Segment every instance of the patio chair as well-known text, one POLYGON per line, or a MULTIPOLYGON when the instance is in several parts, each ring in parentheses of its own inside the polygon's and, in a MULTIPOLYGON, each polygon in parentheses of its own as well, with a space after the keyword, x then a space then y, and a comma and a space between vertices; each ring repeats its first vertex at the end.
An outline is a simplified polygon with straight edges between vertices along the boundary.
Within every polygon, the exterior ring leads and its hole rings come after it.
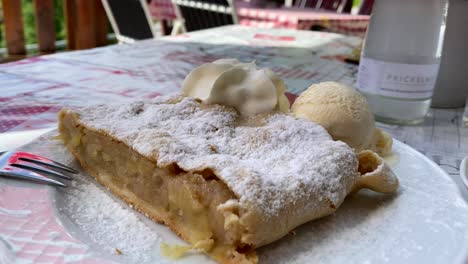
POLYGON ((359 8, 358 14, 363 15, 370 15, 373 7, 374 1, 375 0, 363 0, 359 8))
POLYGON ((351 12, 352 4, 352 0, 297 0, 295 6, 295 7, 302 8, 309 8, 322 9, 330 11, 334 11, 340 13, 349 13, 351 12))
POLYGON ((233 2, 235 0, 172 0, 176 8, 176 15, 183 20, 182 26, 183 30, 188 32, 198 30, 233 24, 237 24, 238 20, 233 2))
POLYGON ((349 13, 351 12, 352 4, 353 1, 351 0, 324 0, 323 2, 322 0, 322 5, 319 7, 322 9, 333 11, 335 11, 339 13, 349 13))
POLYGON ((136 40, 150 39, 156 36, 154 25, 151 18, 146 0, 101 0, 117 39, 120 43, 132 43, 136 40))

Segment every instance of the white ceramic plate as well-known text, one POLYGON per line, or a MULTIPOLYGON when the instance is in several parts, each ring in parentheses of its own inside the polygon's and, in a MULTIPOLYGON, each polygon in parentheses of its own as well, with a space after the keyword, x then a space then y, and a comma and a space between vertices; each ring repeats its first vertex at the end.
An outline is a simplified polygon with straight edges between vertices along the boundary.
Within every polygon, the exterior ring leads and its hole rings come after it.
MULTIPOLYGON (((261 263, 468 263, 468 207, 456 185, 446 173, 420 153, 399 141, 395 141, 393 155, 386 159, 400 179, 401 187, 395 195, 383 195, 364 190, 348 198, 335 214, 296 228, 295 233, 258 250, 261 263)), ((160 255, 160 243, 179 244, 184 243, 164 226, 151 222, 144 216, 134 211, 95 182, 83 171, 68 188, 58 188, 0 178, 0 263, 32 263, 42 261, 49 263, 114 263, 206 263, 210 261, 206 256, 196 254, 174 261, 160 255)), ((22 148, 63 162, 78 167, 69 153, 49 134, 22 148)))

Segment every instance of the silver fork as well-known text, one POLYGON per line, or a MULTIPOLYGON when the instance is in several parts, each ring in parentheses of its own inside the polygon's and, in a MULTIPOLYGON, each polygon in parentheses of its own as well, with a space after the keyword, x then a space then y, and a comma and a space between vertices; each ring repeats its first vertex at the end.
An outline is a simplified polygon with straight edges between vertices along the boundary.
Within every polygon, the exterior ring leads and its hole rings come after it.
POLYGON ((44 157, 27 152, 17 151, 5 151, 0 153, 0 176, 28 180, 62 187, 66 187, 66 184, 48 177, 49 176, 53 176, 68 180, 73 180, 67 173, 75 174, 79 173, 76 170, 58 162, 49 159, 44 157))

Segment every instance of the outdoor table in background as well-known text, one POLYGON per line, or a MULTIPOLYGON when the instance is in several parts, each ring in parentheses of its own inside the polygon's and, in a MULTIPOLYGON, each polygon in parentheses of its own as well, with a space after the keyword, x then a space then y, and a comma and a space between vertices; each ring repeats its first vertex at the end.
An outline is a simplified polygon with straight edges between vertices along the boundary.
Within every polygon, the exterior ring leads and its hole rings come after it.
POLYGON ((266 8, 249 6, 241 2, 236 7, 240 25, 243 25, 265 28, 286 28, 306 30, 320 29, 322 31, 338 33, 348 35, 364 37, 369 22, 370 16, 366 15, 355 15, 315 10, 310 8, 266 8))
POLYGON ((150 14, 152 18, 160 21, 161 25, 161 31, 162 35, 168 35, 171 33, 169 27, 169 21, 174 21, 177 17, 171 0, 151 0, 148 7, 149 7, 150 14))
MULTIPOLYGON (((249 3, 241 1, 235 1, 236 10, 239 20, 239 24, 249 26, 261 28, 283 28, 307 30, 318 29, 324 31, 363 37, 366 31, 370 16, 366 15, 354 15, 323 11, 319 11, 311 8, 289 8, 257 7, 253 6, 249 3)), ((152 17, 163 22, 176 19, 175 12, 171 0, 152 0, 149 7, 152 17)))
POLYGON ((176 19, 176 14, 171 0, 151 0, 149 4, 149 10, 151 14, 152 17, 159 20, 172 20, 176 19))

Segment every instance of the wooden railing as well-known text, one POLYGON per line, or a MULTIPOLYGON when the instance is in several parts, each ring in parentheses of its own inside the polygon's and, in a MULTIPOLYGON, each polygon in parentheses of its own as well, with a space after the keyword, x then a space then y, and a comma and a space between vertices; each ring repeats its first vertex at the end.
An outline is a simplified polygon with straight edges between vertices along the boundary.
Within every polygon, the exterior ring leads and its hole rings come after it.
MULTIPOLYGON (((64 11, 66 27, 67 45, 67 49, 86 49, 108 44, 107 43, 108 23, 106 15, 100 0, 64 0, 64 11)), ((26 48, 24 34, 24 28, 21 9, 21 0, 2 0, 6 45, 10 59, 18 59, 26 56, 26 48)), ((53 0, 34 0, 35 21, 39 52, 43 54, 55 52, 56 48, 55 46, 56 38, 55 33, 53 0)))

